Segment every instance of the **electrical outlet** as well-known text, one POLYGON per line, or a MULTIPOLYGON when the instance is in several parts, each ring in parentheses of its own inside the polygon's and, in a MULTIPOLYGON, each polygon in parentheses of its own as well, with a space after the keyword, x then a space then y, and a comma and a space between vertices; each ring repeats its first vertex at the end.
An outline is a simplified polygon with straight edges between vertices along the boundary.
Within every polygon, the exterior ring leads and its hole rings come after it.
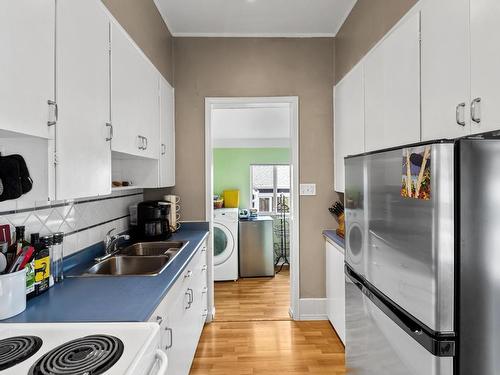
POLYGON ((316 184, 300 184, 300 195, 303 196, 315 196, 316 194, 316 184))

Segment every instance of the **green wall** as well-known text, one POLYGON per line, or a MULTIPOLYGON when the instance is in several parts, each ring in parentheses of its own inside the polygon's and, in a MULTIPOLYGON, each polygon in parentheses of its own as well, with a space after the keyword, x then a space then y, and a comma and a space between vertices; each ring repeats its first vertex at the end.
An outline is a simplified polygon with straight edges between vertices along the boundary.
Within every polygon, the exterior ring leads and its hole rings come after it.
POLYGON ((249 208, 250 188, 250 165, 255 164, 286 164, 290 162, 290 153, 288 148, 216 148, 213 150, 214 178, 214 194, 222 194, 223 190, 240 189, 240 208, 249 208))

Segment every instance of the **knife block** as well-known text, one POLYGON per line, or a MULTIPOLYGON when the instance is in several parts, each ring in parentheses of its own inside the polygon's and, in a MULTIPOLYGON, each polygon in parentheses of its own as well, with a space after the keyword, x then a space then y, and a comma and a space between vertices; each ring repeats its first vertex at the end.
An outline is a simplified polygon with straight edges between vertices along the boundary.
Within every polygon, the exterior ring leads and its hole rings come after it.
POLYGON ((338 223, 339 225, 336 231, 337 235, 338 235, 343 238, 345 238, 345 216, 343 212, 338 218, 338 223))

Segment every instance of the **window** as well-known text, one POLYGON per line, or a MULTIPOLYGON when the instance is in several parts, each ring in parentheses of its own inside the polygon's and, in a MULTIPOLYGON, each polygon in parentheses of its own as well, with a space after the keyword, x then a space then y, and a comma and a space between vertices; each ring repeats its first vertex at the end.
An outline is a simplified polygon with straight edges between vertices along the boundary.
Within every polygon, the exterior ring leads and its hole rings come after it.
POLYGON ((290 202, 290 165, 252 165, 250 169, 251 191, 251 208, 256 208, 259 212, 275 214, 283 212, 289 212, 290 202))

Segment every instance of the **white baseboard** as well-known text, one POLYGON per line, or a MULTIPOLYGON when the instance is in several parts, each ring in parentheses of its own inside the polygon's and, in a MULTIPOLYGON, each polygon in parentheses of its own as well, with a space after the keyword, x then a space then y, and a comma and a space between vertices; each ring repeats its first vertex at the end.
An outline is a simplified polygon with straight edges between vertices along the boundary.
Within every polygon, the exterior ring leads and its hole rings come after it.
POLYGON ((326 298, 300 298, 299 301, 299 309, 300 315, 298 320, 328 320, 326 298))

